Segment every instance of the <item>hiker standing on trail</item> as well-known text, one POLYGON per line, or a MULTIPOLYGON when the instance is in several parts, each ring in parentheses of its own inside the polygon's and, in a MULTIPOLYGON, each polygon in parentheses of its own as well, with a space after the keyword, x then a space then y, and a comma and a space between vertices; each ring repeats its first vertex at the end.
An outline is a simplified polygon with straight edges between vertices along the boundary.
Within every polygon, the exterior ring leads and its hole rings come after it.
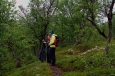
POLYGON ((55 47, 56 34, 55 36, 53 29, 52 31, 51 29, 49 33, 51 37, 50 38, 49 47, 49 51, 48 49, 50 56, 50 64, 53 66, 55 66, 56 59, 55 54, 56 45, 55 47))

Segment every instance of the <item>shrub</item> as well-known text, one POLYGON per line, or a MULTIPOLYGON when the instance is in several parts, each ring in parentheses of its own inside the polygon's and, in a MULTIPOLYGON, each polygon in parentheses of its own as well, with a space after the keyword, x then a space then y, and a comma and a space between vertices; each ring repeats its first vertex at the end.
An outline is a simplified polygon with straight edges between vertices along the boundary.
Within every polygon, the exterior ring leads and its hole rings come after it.
POLYGON ((94 70, 93 70, 89 72, 88 72, 87 76, 115 76, 115 69, 113 68, 98 68, 94 70))

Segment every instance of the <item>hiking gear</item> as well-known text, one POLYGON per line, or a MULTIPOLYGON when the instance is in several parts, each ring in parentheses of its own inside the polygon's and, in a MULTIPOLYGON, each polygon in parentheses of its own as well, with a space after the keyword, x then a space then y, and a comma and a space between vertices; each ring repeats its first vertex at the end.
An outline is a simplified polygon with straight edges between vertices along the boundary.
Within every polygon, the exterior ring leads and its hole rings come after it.
POLYGON ((57 47, 54 45, 56 37, 54 36, 58 36, 56 34, 52 34, 52 37, 51 35, 49 46, 53 48, 57 47))
POLYGON ((59 45, 59 37, 57 36, 55 36, 55 40, 54 45, 57 46, 59 45))

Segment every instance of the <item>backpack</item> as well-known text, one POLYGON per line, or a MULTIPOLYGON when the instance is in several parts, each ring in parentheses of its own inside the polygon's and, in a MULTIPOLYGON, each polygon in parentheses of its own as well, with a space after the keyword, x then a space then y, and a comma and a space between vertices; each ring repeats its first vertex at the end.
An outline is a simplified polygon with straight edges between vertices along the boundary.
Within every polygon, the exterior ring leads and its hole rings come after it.
POLYGON ((54 37, 56 38, 54 44, 56 46, 60 45, 59 44, 59 37, 57 36, 54 37))

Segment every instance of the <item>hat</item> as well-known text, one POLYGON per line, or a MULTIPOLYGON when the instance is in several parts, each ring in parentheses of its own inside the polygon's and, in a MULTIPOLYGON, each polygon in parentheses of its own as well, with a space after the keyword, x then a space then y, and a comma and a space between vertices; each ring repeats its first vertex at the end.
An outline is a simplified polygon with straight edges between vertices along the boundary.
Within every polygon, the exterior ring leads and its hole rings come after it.
POLYGON ((53 34, 55 32, 52 30, 51 29, 49 33, 53 34))

